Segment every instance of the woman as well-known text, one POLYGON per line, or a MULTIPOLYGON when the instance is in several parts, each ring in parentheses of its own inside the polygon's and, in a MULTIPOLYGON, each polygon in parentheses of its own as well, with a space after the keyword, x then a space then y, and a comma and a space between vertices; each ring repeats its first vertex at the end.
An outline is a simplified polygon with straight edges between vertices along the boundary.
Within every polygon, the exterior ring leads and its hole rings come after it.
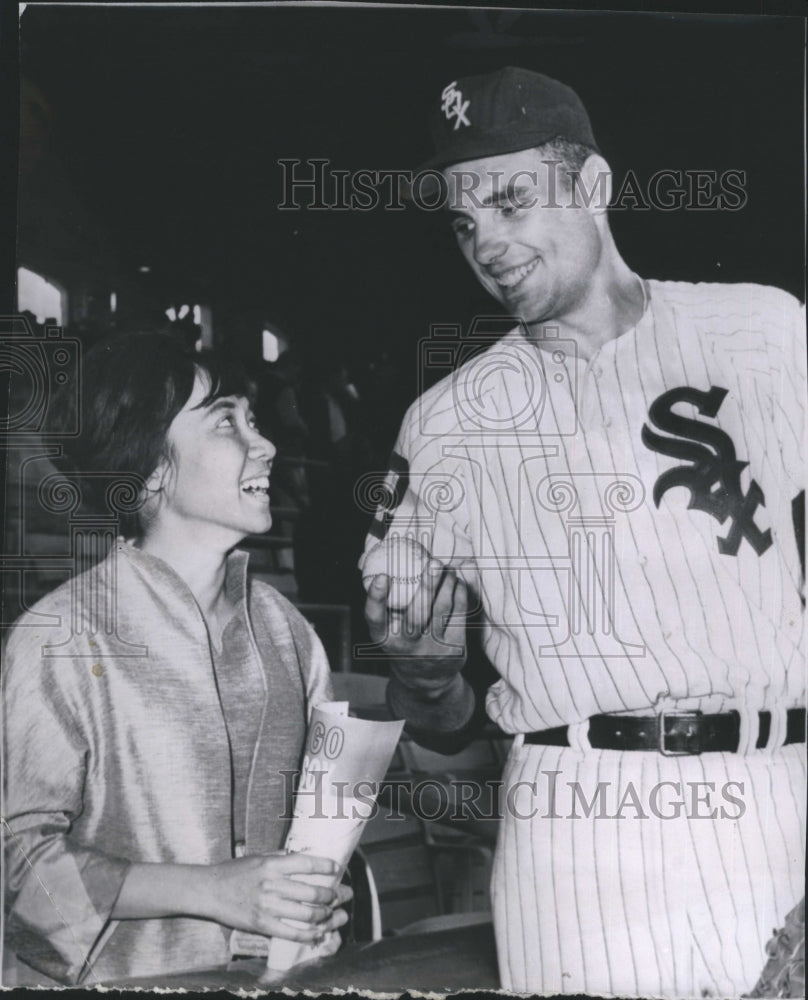
POLYGON ((226 964, 232 929, 332 946, 350 891, 309 886, 294 876, 336 871, 331 860, 282 854, 294 773, 299 766, 311 706, 331 696, 326 657, 311 628, 291 605, 269 586, 246 579, 246 554, 233 550, 242 538, 270 528, 269 475, 275 449, 255 427, 242 377, 215 358, 189 353, 168 335, 140 334, 119 337, 89 351, 82 369, 82 433, 65 447, 71 468, 85 490, 138 476, 139 508, 105 560, 40 601, 12 630, 5 656, 6 959, 15 958, 19 982, 91 983, 165 974, 226 964))

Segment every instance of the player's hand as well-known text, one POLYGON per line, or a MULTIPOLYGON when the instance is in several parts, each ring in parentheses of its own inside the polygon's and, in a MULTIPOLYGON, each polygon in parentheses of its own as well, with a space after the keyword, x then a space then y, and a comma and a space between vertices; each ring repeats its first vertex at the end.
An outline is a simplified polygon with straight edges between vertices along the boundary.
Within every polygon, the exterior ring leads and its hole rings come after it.
POLYGON ((402 611, 391 611, 387 606, 390 578, 382 573, 373 578, 368 590, 365 612, 371 638, 387 655, 398 661, 410 661, 410 667, 418 672, 421 689, 428 688, 431 677, 441 689, 445 686, 447 673, 454 675, 461 670, 465 661, 465 619, 467 607, 467 590, 462 580, 435 560, 430 560, 423 572, 420 584, 407 608, 402 611))
POLYGON ((300 942, 318 941, 327 933, 345 924, 349 916, 341 907, 353 897, 349 886, 324 887, 297 880, 294 876, 313 874, 335 876, 338 869, 336 864, 329 859, 301 854, 280 852, 266 856, 251 856, 228 861, 211 866, 205 915, 226 926, 266 936, 276 936, 300 942), (289 925, 287 919, 301 922, 304 926, 289 925))

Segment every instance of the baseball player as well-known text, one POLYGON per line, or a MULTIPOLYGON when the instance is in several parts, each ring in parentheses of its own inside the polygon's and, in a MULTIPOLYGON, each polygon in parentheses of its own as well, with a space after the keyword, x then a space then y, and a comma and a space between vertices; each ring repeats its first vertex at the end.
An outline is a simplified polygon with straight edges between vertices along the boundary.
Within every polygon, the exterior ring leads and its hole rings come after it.
POLYGON ((595 141, 585 109, 571 88, 539 74, 509 67, 489 75, 451 81, 437 98, 432 126, 435 158, 458 246, 478 280, 515 320, 511 330, 426 392, 406 414, 392 459, 387 500, 373 521, 365 551, 395 536, 414 536, 434 556, 416 597, 404 612, 387 609, 388 576, 373 577, 365 609, 372 635, 391 658, 388 702, 416 739, 449 752, 470 738, 476 714, 474 693, 461 674, 467 614, 478 609, 483 649, 500 676, 484 700, 488 716, 516 738, 505 770, 504 814, 491 881, 501 984, 511 991, 637 996, 738 996, 755 986, 766 941, 803 896, 805 820, 805 661, 803 640, 805 380, 805 318, 796 299, 773 287, 646 281, 626 266, 612 238, 607 213, 612 177, 595 141))

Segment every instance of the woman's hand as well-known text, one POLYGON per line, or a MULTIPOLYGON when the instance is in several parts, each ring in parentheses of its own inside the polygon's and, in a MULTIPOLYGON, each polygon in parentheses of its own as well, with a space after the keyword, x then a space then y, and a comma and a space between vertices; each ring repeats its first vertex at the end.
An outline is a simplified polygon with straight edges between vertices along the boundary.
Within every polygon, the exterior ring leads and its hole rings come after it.
POLYGON ((342 906, 352 898, 353 892, 348 886, 338 885, 332 888, 296 879, 297 875, 334 876, 339 867, 329 859, 299 854, 276 853, 272 855, 247 857, 211 866, 210 873, 209 917, 226 926, 267 936, 275 936, 301 942, 313 942, 347 922, 348 916, 342 906), (289 925, 286 920, 300 921, 304 926, 289 925))
POLYGON ((343 906, 353 895, 350 887, 309 884, 295 877, 312 875, 320 882, 335 878, 339 866, 329 859, 294 853, 277 852, 266 856, 252 856, 226 861, 215 865, 133 864, 128 871, 112 913, 113 919, 145 919, 185 915, 210 919, 225 926, 267 936, 277 936, 300 942, 317 941, 330 931, 342 926, 348 918, 343 906), (286 920, 300 921, 304 926, 289 925, 286 920))

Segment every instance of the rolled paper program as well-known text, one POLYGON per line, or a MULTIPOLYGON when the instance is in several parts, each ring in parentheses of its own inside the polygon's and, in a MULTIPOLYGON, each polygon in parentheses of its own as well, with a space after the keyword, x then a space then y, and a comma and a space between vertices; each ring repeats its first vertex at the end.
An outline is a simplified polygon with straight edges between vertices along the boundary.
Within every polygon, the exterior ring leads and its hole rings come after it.
MULTIPOLYGON (((342 710, 343 703, 326 703, 314 709, 309 726, 300 781, 296 792, 293 817, 285 845, 287 851, 331 858, 340 867, 333 876, 315 875, 297 876, 310 884, 333 887, 339 883, 350 859, 360 840, 366 823, 375 813, 378 792, 391 761, 403 727, 403 721, 383 722, 351 718, 342 710)), ((270 978, 295 966, 330 953, 328 945, 300 943, 274 936, 269 943, 267 967, 270 978)), ((335 933, 332 951, 339 946, 335 933)))

